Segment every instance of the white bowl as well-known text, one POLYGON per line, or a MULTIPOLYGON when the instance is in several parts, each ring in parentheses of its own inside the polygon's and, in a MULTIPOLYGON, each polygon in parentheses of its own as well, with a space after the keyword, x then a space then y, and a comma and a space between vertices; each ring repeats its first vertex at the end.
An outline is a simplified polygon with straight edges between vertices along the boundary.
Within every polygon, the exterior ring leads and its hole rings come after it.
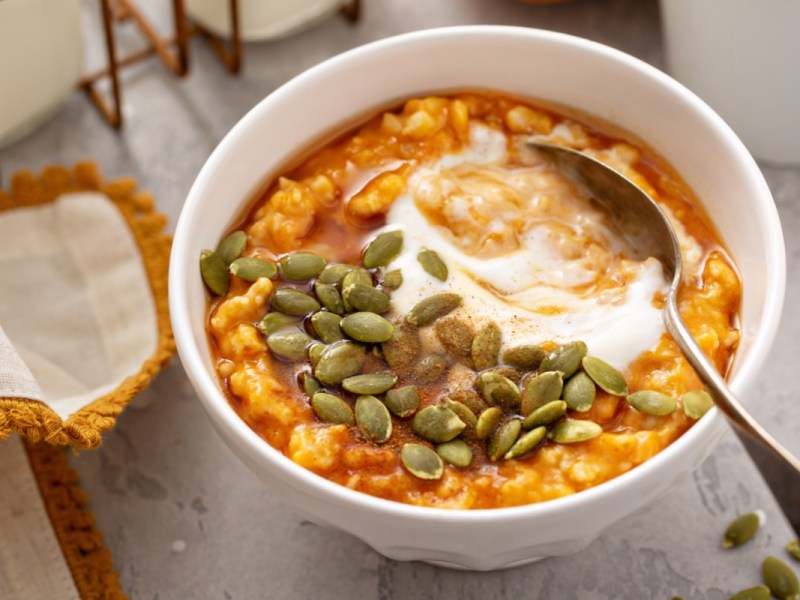
POLYGON ((197 268, 201 250, 215 245, 262 184, 294 156, 321 138, 379 109, 419 94, 481 88, 556 102, 606 119, 641 137, 673 165, 703 201, 740 270, 744 289, 741 322, 743 335, 730 382, 733 391, 745 399, 765 359, 776 332, 784 297, 785 261, 782 233, 772 196, 756 164, 733 132, 706 104, 665 74, 626 54, 586 40, 551 32, 500 26, 468 26, 416 32, 363 46, 321 63, 281 87, 251 110, 224 138, 199 173, 178 222, 170 268, 170 309, 177 345, 184 367, 217 431, 239 457, 285 501, 316 523, 333 525, 360 538, 381 553, 397 560, 423 560, 454 567, 484 570, 515 566, 543 557, 567 554, 582 549, 613 523, 645 507, 684 480, 711 451, 727 429, 723 418, 715 409, 669 447, 643 465, 600 486, 560 499, 521 507, 468 511, 417 507, 380 499, 337 485, 298 466, 269 445, 244 423, 229 405, 214 372, 205 329, 206 296, 197 268))

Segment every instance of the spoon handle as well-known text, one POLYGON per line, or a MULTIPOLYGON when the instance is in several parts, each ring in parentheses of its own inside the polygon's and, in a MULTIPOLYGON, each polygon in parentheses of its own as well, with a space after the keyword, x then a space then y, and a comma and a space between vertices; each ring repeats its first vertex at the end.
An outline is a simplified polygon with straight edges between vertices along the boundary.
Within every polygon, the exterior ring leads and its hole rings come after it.
POLYGON ((728 418, 735 432, 764 479, 795 532, 800 536, 800 461, 790 453, 755 421, 751 415, 734 396, 723 379, 697 344, 686 327, 678 310, 674 294, 670 294, 664 315, 666 327, 714 399, 716 405, 728 418))

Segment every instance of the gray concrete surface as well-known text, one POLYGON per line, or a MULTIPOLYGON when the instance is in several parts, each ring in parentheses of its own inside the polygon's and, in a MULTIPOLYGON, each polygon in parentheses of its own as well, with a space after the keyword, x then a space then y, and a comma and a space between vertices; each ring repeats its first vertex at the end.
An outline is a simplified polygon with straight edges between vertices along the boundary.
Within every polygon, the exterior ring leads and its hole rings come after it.
MULTIPOLYGON (((230 453, 214 433, 176 358, 147 391, 134 401, 99 450, 72 457, 113 554, 126 592, 134 599, 373 598, 383 600, 521 598, 543 599, 672 598, 722 600, 738 589, 758 583, 760 560, 769 553, 781 556, 791 533, 737 441, 730 435, 691 478, 647 512, 621 521, 581 553, 503 572, 471 573, 387 560, 348 535, 306 523, 285 506, 230 453), (718 549, 720 534, 732 516, 758 508, 769 516, 765 527, 750 544, 733 552, 718 549)), ((286 80, 323 59, 364 42, 415 29, 465 23, 499 23, 532 26, 571 33, 607 43, 663 68, 658 4, 655 0, 586 0, 545 7, 523 5, 510 0, 365 0, 362 22, 353 27, 337 16, 287 39, 246 46, 243 76, 234 79, 223 72, 205 45, 196 40, 192 46, 193 73, 185 80, 175 80, 153 61, 128 69, 124 77, 126 127, 120 134, 108 129, 82 95, 76 93, 52 120, 29 137, 0 152, 0 166, 6 184, 10 172, 93 157, 108 177, 133 174, 174 222, 196 173, 221 137, 250 107, 286 80)), ((762 167, 778 206, 787 239, 789 282, 786 308, 778 340, 753 399, 759 419, 796 453, 800 453, 797 357, 800 352, 800 318, 794 308, 800 297, 800 240, 793 234, 800 225, 800 168, 762 167)), ((103 59, 94 0, 85 0, 88 66, 99 66, 103 59)), ((144 2, 159 23, 168 24, 167 2, 144 2)), ((119 35, 123 48, 136 47, 137 36, 125 25, 119 35)))

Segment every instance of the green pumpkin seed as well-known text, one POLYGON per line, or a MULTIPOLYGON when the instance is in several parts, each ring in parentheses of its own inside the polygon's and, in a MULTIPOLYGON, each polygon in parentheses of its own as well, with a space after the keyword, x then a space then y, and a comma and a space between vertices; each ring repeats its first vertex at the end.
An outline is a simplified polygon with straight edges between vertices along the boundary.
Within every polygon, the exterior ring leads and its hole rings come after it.
POLYGON ((295 252, 281 258, 278 262, 278 268, 281 278, 285 280, 298 281, 304 281, 320 275, 326 264, 325 259, 316 254, 309 252, 295 252))
POLYGON ((341 263, 337 264, 327 264, 318 277, 318 282, 328 285, 336 285, 341 284, 343 279, 347 273, 356 268, 356 267, 348 264, 341 263))
POLYGON ((321 311, 313 314, 310 321, 315 334, 323 343, 330 344, 345 338, 340 326, 341 317, 331 312, 321 311))
POLYGON ((426 440, 435 443, 441 443, 449 441, 461 434, 466 425, 453 410, 441 405, 433 405, 420 410, 414 417, 411 424, 414 433, 426 440))
POLYGON ((663 416, 668 415, 675 411, 677 404, 673 398, 659 392, 648 390, 644 390, 633 393, 627 396, 627 400, 631 406, 640 412, 648 415, 657 416, 663 416))
POLYGON ((471 355, 473 362, 474 370, 481 371, 498 365, 498 357, 501 346, 502 336, 501 330, 495 323, 491 322, 483 326, 476 334, 472 342, 471 349, 471 355))
POLYGON ((477 423, 477 417, 472 410, 462 403, 448 397, 445 401, 445 406, 455 412, 462 421, 469 427, 474 429, 477 423))
POLYGON ((226 265, 221 257, 217 252, 209 250, 205 250, 201 253, 200 264, 200 270, 203 281, 210 291, 217 295, 221 296, 228 292, 230 283, 227 265, 226 265))
POLYGON ((240 230, 232 233, 221 241, 216 250, 226 265, 229 265, 242 255, 247 245, 247 237, 245 232, 240 230))
POLYGON ((267 337, 267 344, 273 353, 282 358, 293 361, 300 361, 306 359, 306 349, 312 341, 310 337, 304 333, 298 332, 296 333, 275 333, 267 337))
POLYGON ((759 585, 745 589, 731 596, 730 600, 770 600, 771 596, 771 593, 769 588, 763 585, 759 585))
POLYGON ((681 397, 681 405, 684 412, 688 417, 698 421, 714 404, 713 400, 706 390, 694 390, 686 393, 681 397))
POLYGON ((342 295, 345 302, 358 311, 372 312, 377 314, 387 311, 389 307, 389 296, 376 288, 359 284, 351 284, 343 289, 342 295))
POLYGON ((483 411, 479 416, 475 427, 476 437, 479 439, 486 439, 494 432, 504 415, 503 411, 498 407, 490 407, 483 411))
POLYGON ((280 288, 273 293, 272 302, 272 307, 283 314, 300 316, 315 312, 321 308, 319 303, 312 297, 298 290, 291 288, 280 288))
POLYGON ((381 233, 369 243, 364 252, 362 263, 368 269, 388 265, 400 252, 402 248, 404 235, 402 230, 395 230, 381 233))
POLYGON ((562 393, 564 385, 561 372, 546 372, 529 380, 525 385, 521 400, 520 411, 523 416, 528 416, 535 410, 550 402, 559 399, 562 393))
POLYGON ((531 371, 537 369, 545 356, 544 350, 537 345, 522 345, 510 348, 503 353, 502 358, 504 362, 522 371, 531 371))
POLYGON ((512 367, 506 366, 498 366, 487 370, 484 372, 500 375, 508 379, 517 385, 521 381, 522 373, 516 369, 512 367))
POLYGON ((327 422, 336 424, 355 425, 355 417, 352 409, 345 401, 334 395, 324 392, 316 392, 312 397, 311 403, 314 411, 320 419, 327 422))
POLYGON ((436 453, 445 461, 455 466, 464 468, 469 466, 473 457, 472 451, 467 443, 460 439, 456 439, 451 441, 440 444, 436 448, 436 453))
POLYGON ((322 283, 319 280, 315 282, 314 290, 318 300, 327 310, 338 315, 343 315, 345 312, 345 307, 341 295, 334 285, 322 283))
POLYGON ((342 381, 342 387, 351 393, 363 395, 370 395, 384 393, 393 387, 396 383, 398 378, 395 375, 382 373, 371 373, 352 376, 347 378, 342 381))
POLYGON ((422 350, 419 335, 416 329, 406 323, 402 323, 394 327, 394 332, 391 338, 382 344, 381 348, 385 359, 390 368, 395 372, 401 375, 409 374, 413 369, 422 350))
POLYGON ((265 337, 280 330, 296 326, 300 321, 295 317, 276 312, 269 312, 256 327, 265 337))
POLYGON ((503 376, 493 372, 485 372, 480 375, 477 385, 478 390, 486 401, 490 404, 503 406, 507 408, 515 408, 520 405, 521 397, 520 391, 514 382, 503 376))
POLYGON ((317 364, 322 354, 327 347, 326 345, 318 342, 313 342, 307 349, 307 353, 309 357, 312 367, 316 367, 317 364))
POLYGON ((435 251, 426 249, 424 249, 418 253, 417 258, 418 261, 424 270, 429 274, 443 282, 447 280, 448 274, 448 269, 446 265, 435 251))
POLYGON ((350 337, 355 340, 367 343, 379 343, 386 342, 392 339, 395 329, 391 323, 382 317, 372 312, 356 312, 342 319, 340 323, 342 330, 350 337))
POLYGON ((544 405, 533 411, 523 422, 523 428, 527 430, 536 427, 550 425, 557 421, 565 415, 567 410, 567 402, 560 400, 555 400, 544 405))
POLYGON ((419 302, 411 309, 406 317, 406 321, 410 324, 417 327, 423 327, 448 314, 460 306, 463 300, 460 295, 451 293, 442 293, 427 298, 419 302))
POLYGON ((342 290, 351 285, 360 285, 368 287, 373 287, 373 282, 371 274, 365 269, 358 267, 352 267, 344 276, 341 281, 341 286, 342 290))
POLYGON ((598 358, 591 356, 585 356, 582 360, 583 369, 600 388, 609 394, 616 396, 626 396, 629 392, 627 383, 621 372, 606 362, 598 358))
POLYGON ((788 553, 796 560, 800 561, 800 539, 794 539, 787 544, 785 548, 788 553))
POLYGON ((550 432, 549 436, 553 441, 563 444, 574 443, 586 441, 596 438, 603 432, 602 427, 594 422, 582 420, 571 420, 557 423, 550 432))
POLYGON ((543 425, 524 433, 511 447, 504 455, 504 459, 515 459, 528 453, 535 449, 545 438, 548 430, 543 425))
POLYGON ((355 418, 359 428, 369 439, 379 444, 387 441, 391 437, 392 429, 392 422, 390 413, 384 404, 374 396, 368 395, 363 395, 358 398, 355 405, 355 418))
POLYGON ((586 372, 580 371, 568 379, 564 386, 563 393, 563 399, 569 408, 578 412, 585 412, 591 409, 596 396, 595 382, 586 372))
POLYGON ((546 355, 540 366, 540 371, 560 371, 564 378, 568 378, 576 372, 581 365, 581 361, 587 355, 587 347, 585 343, 580 341, 575 341, 558 346, 546 355))
POLYGON ((415 413, 419 404, 419 395, 416 386, 406 386, 399 388, 394 388, 387 391, 384 397, 384 401, 387 407, 391 412, 399 417, 404 418, 409 417, 415 413))
POLYGON ((395 290, 402 286, 403 280, 403 276, 401 270, 395 269, 396 270, 389 271, 385 273, 382 281, 382 285, 387 288, 391 290, 395 290))
POLYGON ((521 421, 518 419, 510 419, 501 425, 492 436, 489 442, 487 450, 487 457, 493 461, 497 461, 507 453, 513 447, 519 436, 521 431, 521 421))
POLYGON ((360 372, 366 359, 366 352, 362 346, 349 342, 339 342, 333 345, 328 346, 323 350, 316 364, 314 375, 323 385, 338 385, 343 380, 360 372))
POLYGON ((449 399, 460 403, 469 408, 472 413, 477 415, 484 411, 488 406, 486 403, 478 394, 471 390, 457 390, 449 394, 449 399))
POLYGON ((274 264, 268 261, 255 257, 242 257, 233 261, 229 267, 231 274, 245 281, 253 282, 260 278, 273 278, 276 272, 276 268, 274 264))
POLYGON ((764 583, 768 586, 772 594, 777 598, 781 600, 797 600, 800 595, 800 584, 796 575, 791 568, 778 558, 771 556, 765 559, 762 566, 762 571, 764 583))
POLYGON ((437 480, 441 478, 444 466, 442 460, 437 453, 422 444, 406 443, 401 450, 401 460, 406 469, 413 475, 424 480, 437 480))
POLYGON ((474 332, 463 320, 456 317, 436 320, 434 328, 437 337, 447 351, 458 356, 466 357, 470 356, 472 341, 474 337, 474 332))
POLYGON ((413 378, 419 383, 424 385, 432 383, 440 379, 444 374, 447 368, 447 358, 441 354, 431 354, 421 359, 416 365, 413 370, 413 378))
POLYGON ((751 512, 742 515, 733 520, 727 527, 722 540, 722 547, 726 549, 742 545, 751 539, 757 531, 760 525, 760 519, 757 513, 751 512))
POLYGON ((304 392, 310 397, 311 397, 317 392, 321 390, 321 385, 317 379, 313 377, 310 372, 302 372, 301 375, 301 380, 304 392))

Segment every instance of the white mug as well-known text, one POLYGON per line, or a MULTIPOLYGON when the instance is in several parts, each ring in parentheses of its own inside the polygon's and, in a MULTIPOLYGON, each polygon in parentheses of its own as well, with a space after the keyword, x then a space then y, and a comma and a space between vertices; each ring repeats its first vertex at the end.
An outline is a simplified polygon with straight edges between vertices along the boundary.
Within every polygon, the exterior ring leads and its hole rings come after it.
POLYGON ((800 164, 800 0, 660 0, 665 39, 667 66, 673 76, 696 93, 721 115, 735 131, 756 158, 782 164, 800 164))

